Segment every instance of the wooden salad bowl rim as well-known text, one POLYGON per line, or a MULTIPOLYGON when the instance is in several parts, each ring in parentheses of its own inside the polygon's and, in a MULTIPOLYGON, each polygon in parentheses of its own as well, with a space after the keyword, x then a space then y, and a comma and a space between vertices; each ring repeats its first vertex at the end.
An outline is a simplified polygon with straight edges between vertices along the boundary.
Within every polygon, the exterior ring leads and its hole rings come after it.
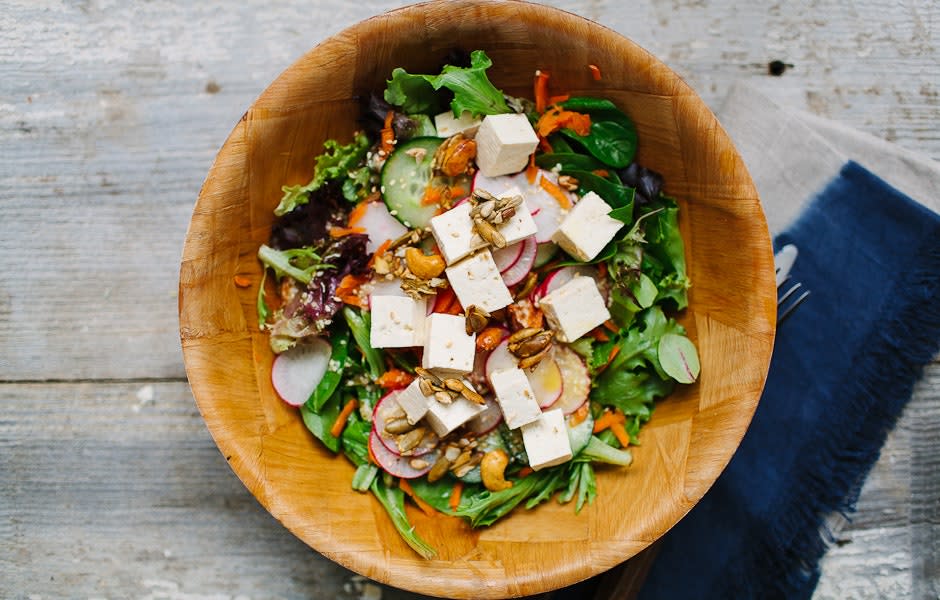
POLYGON ((187 373, 196 402, 214 440, 236 474, 267 510, 306 544, 345 567, 384 583, 429 595, 458 598, 496 598, 534 594, 569 585, 609 569, 635 555, 663 535, 695 505, 724 469, 745 433, 763 389, 775 336, 776 299, 770 238, 754 185, 731 141, 703 102, 673 71, 637 45, 605 27, 564 11, 530 3, 459 0, 409 6, 365 20, 320 43, 280 75, 244 114, 220 150, 200 192, 186 236, 180 270, 179 307, 181 344, 187 373), (598 469, 596 501, 576 515, 572 505, 549 501, 529 511, 521 508, 492 527, 473 530, 457 518, 408 510, 418 532, 439 551, 436 559, 422 560, 402 542, 374 497, 350 490, 353 468, 344 457, 331 455, 304 429, 298 411, 278 400, 269 379, 272 357, 266 333, 259 331, 255 305, 262 272, 255 252, 267 240, 282 185, 307 182, 326 138, 351 139, 362 94, 382 88, 393 67, 402 66, 412 72, 431 72, 452 47, 486 50, 494 62, 490 78, 507 93, 530 96, 534 69, 548 70, 553 91, 611 98, 635 120, 639 134, 638 161, 664 174, 667 194, 677 197, 691 280, 690 306, 679 318, 699 348, 703 372, 698 382, 659 402, 634 451, 634 465, 628 469, 598 469), (588 64, 599 66, 602 79, 593 79, 588 64), (236 276, 251 281, 249 288, 235 285, 236 276))

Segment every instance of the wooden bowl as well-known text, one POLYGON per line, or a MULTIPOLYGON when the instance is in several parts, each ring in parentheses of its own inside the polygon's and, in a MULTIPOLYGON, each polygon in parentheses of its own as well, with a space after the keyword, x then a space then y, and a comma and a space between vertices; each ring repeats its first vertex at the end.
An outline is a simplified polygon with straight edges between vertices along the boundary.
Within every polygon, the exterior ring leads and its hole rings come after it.
POLYGON ((591 21, 552 8, 524 3, 459 0, 410 6, 366 20, 322 42, 279 76, 246 112, 221 149, 199 195, 185 243, 180 274, 180 332, 186 368, 195 399, 215 441, 233 469, 258 500, 295 535, 329 558, 372 579, 420 593, 457 598, 494 598, 534 594, 568 585, 609 569, 643 550, 682 518, 705 493, 728 462, 748 426, 765 381, 775 333, 775 291, 771 243, 755 189, 738 153, 712 113, 674 72, 634 43, 591 21), (664 174, 668 193, 679 198, 691 280, 690 307, 681 319, 698 346, 702 364, 701 380, 659 403, 634 452, 634 465, 628 469, 599 469, 596 501, 576 516, 572 506, 549 502, 530 511, 522 509, 488 529, 472 530, 457 518, 409 513, 420 534, 439 550, 435 560, 422 560, 402 542, 375 498, 349 489, 353 468, 343 456, 333 457, 306 431, 297 411, 278 399, 270 382, 271 355, 266 334, 258 331, 255 302, 261 271, 255 252, 267 238, 282 184, 306 183, 325 139, 349 140, 357 124, 360 96, 381 89, 395 66, 414 72, 432 72, 451 48, 485 50, 492 59, 491 80, 509 94, 530 96, 535 69, 550 71, 552 91, 611 98, 635 120, 639 135, 639 162, 664 174), (595 82, 587 65, 598 65, 603 78, 595 82), (236 287, 235 275, 250 279, 251 287, 236 287))

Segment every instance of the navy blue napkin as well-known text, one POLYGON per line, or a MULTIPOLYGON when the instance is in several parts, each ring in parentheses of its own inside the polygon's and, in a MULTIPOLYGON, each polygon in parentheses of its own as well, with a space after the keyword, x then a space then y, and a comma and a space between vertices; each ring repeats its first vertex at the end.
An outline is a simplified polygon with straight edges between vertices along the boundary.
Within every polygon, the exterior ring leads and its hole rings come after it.
POLYGON ((725 471, 698 505, 663 538, 661 547, 639 599, 810 598, 819 578, 818 562, 828 548, 823 520, 833 512, 850 513, 866 475, 877 459, 885 438, 903 409, 923 368, 940 350, 940 216, 907 197, 858 164, 850 161, 809 205, 791 227, 775 239, 776 248, 792 242, 800 251, 791 275, 813 293, 779 328, 764 394, 744 440, 725 471))

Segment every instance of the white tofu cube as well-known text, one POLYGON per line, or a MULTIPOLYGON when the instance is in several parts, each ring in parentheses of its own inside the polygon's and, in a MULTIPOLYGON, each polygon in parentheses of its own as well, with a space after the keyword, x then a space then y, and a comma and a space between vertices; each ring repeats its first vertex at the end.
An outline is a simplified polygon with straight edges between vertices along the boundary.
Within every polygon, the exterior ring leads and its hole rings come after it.
POLYGON ((475 334, 467 335, 465 328, 465 317, 454 315, 438 313, 434 313, 425 317, 427 322, 422 366, 427 369, 434 369, 447 374, 463 374, 471 372, 473 368, 475 355, 475 334))
POLYGON ((475 233, 470 213, 472 206, 469 201, 464 203, 432 218, 430 222, 432 233, 443 256, 448 265, 455 263, 475 250, 486 246, 486 242, 475 233))
MULTIPOLYGON (((498 231, 502 234, 506 241, 507 245, 511 245, 520 241, 537 233, 538 227, 532 216, 524 197, 523 202, 516 210, 513 216, 501 224, 495 226, 498 231)), ((522 192, 514 186, 509 189, 501 193, 493 194, 500 198, 511 196, 521 196, 522 192)))
POLYGON ((486 115, 476 134, 477 152, 477 166, 486 177, 494 177, 519 172, 526 166, 530 154, 535 151, 538 144, 538 137, 524 114, 513 114, 486 115))
POLYGON ((416 378, 409 386, 398 392, 396 399, 400 407, 405 411, 408 422, 414 424, 421 420, 427 413, 431 399, 425 396, 421 391, 419 385, 419 380, 416 378))
POLYGON ((539 305, 552 328, 556 331, 556 337, 563 342, 573 342, 610 318, 610 314, 593 278, 585 276, 576 276, 572 280, 541 298, 539 305))
POLYGON ((581 261, 592 261, 597 255, 625 224, 607 215, 612 209, 602 198, 592 191, 584 195, 567 214, 552 237, 568 254, 581 261))
POLYGON ((420 346, 424 344, 424 322, 426 318, 427 311, 425 299, 417 300, 407 296, 387 295, 372 295, 370 300, 371 304, 371 317, 370 342, 373 347, 380 348, 392 348, 420 346))
POLYGON ((453 117, 453 111, 449 110, 434 117, 434 121, 438 137, 450 137, 460 132, 467 137, 472 138, 474 137, 482 121, 482 117, 475 117, 468 111, 463 111, 459 117, 453 117))
POLYGON ((537 471, 541 469, 563 463, 571 459, 572 453, 564 417, 562 409, 553 409, 543 413, 534 421, 525 425, 521 429, 525 448, 531 468, 537 471))
POLYGON ((536 400, 527 376, 521 369, 513 368, 494 372, 490 376, 490 382, 503 414, 504 419, 509 429, 515 429, 540 418, 541 410, 536 400))
POLYGON ((479 252, 449 267, 445 271, 450 284, 461 304, 464 308, 475 305, 490 313, 512 303, 512 297, 500 274, 489 249, 479 252))
POLYGON ((485 406, 474 403, 461 396, 449 404, 444 404, 432 399, 429 403, 429 407, 425 418, 438 437, 443 437, 479 414, 485 406))

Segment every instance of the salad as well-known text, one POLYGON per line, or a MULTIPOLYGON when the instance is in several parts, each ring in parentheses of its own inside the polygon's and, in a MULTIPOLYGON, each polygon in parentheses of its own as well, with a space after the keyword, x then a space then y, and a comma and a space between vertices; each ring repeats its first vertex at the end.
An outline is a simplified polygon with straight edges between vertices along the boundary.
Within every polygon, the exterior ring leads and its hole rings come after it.
POLYGON ((521 505, 529 509, 554 497, 579 511, 597 495, 595 469, 629 467, 641 426, 650 419, 655 401, 696 380, 700 370, 697 351, 673 315, 687 307, 688 279, 676 201, 663 193, 663 177, 634 161, 638 140, 632 120, 607 98, 550 96, 548 73, 536 70, 532 98, 507 96, 488 80, 489 58, 480 50, 450 59, 439 74, 422 75, 395 68, 382 95, 372 94, 364 104, 362 126, 347 143, 328 140, 308 184, 284 187, 269 240, 257 253, 265 268, 257 300, 259 326, 268 332, 273 352, 272 382, 281 399, 298 408, 306 427, 331 452, 342 454, 356 466, 350 488, 374 494, 407 544, 426 559, 436 554, 410 523, 404 506, 407 497, 422 511, 460 517, 474 527, 489 526, 521 505))

